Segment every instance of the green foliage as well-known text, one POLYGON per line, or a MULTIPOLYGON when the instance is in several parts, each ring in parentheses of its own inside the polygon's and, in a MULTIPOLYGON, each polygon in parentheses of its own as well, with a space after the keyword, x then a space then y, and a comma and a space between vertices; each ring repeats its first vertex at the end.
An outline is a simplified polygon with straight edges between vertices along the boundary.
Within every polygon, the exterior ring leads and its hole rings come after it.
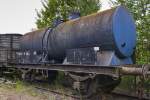
POLYGON ((63 87, 62 84, 63 80, 64 82, 64 78, 65 76, 63 72, 58 71, 58 74, 56 79, 53 84, 56 88, 62 88, 63 87))
POLYGON ((18 80, 17 82, 16 80, 16 91, 19 92, 23 90, 24 90, 24 86, 23 82, 22 82, 18 80))
POLYGON ((111 0, 114 5, 125 5, 133 15, 136 22, 137 30, 137 38, 138 36, 136 55, 136 60, 138 64, 146 64, 144 63, 148 64, 149 63, 150 65, 150 0, 114 0, 116 1, 112 0, 111 0))
POLYGON ((87 15, 92 13, 98 11, 100 7, 100 1, 98 0, 44 0, 46 1, 42 1, 43 8, 39 11, 37 11, 37 19, 36 24, 38 28, 44 28, 42 27, 52 26, 52 24, 53 20, 57 18, 61 18, 65 20, 67 20, 68 16, 70 12, 77 11, 81 13, 81 16, 87 15))
POLYGON ((122 77, 122 79, 120 85, 118 86, 120 89, 134 91, 135 89, 135 76, 126 76, 122 77))

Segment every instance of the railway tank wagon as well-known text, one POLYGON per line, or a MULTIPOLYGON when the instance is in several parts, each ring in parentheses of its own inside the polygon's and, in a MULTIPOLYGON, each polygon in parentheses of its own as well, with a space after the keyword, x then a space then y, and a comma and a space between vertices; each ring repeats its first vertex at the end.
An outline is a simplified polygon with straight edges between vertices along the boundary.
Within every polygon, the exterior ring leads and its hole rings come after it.
MULTIPOLYGON (((112 57, 116 60, 111 59, 113 61, 110 63, 106 65, 128 64, 132 64, 132 60, 130 59, 134 51, 136 44, 136 31, 134 22, 132 17, 128 10, 122 6, 120 6, 115 8, 101 12, 87 16, 79 18, 59 24, 58 26, 52 29, 47 28, 33 32, 28 33, 23 36, 21 40, 21 49, 26 50, 38 51, 42 51, 45 50, 49 61, 53 60, 56 61, 64 61, 65 58, 68 57, 67 54, 71 56, 74 56, 70 53, 80 51, 89 50, 96 49, 105 53, 101 53, 108 59, 107 55, 110 58, 110 54, 114 53, 114 57, 112 57), (117 60, 119 62, 114 62, 117 60)), ((98 60, 97 64, 100 65, 105 65, 105 63, 101 63, 98 60)), ((95 58, 97 59, 101 59, 100 56, 99 58, 95 58)), ((72 60, 68 60, 66 61, 70 61, 72 60)), ((69 63, 73 63, 75 62, 71 62, 69 63)))
MULTIPOLYGON (((85 67, 89 66, 95 68, 96 66, 101 67, 108 67, 118 65, 129 64, 133 64, 132 56, 134 52, 136 45, 136 31, 134 22, 132 16, 126 8, 122 6, 119 6, 114 8, 83 17, 80 17, 78 13, 74 13, 73 16, 69 16, 69 21, 63 22, 60 20, 56 21, 54 27, 49 28, 45 28, 35 31, 27 33, 23 36, 19 35, 17 41, 19 40, 19 48, 20 50, 18 55, 20 59, 18 61, 15 65, 19 64, 27 66, 33 65, 34 69, 40 64, 49 64, 53 65, 54 64, 64 67, 61 69, 65 69, 67 65, 73 65, 78 66, 79 70, 81 65, 85 67)), ((110 91, 120 83, 120 78, 115 76, 91 73, 79 73, 73 71, 69 71, 64 73, 67 77, 69 83, 76 89, 80 91, 84 95, 89 96, 98 91, 110 91)), ((49 71, 48 74, 51 74, 50 80, 56 76, 57 72, 49 71)), ((12 43, 9 48, 12 49, 12 43)), ((0 38, 2 41, 4 38, 0 38)), ((1 45, 2 46, 2 42, 0 41, 1 45)))
MULTIPOLYGON (((83 17, 77 17, 66 22, 60 23, 56 26, 52 28, 46 28, 25 34, 21 39, 20 43, 21 47, 21 50, 25 52, 24 58, 18 63, 27 64, 56 64, 69 65, 67 64, 74 65, 82 65, 87 66, 89 65, 94 66, 96 65, 106 67, 125 64, 133 64, 132 56, 134 52, 136 45, 136 30, 133 18, 129 12, 124 6, 119 6, 114 8, 83 17)), ((103 75, 87 74, 70 72, 66 72, 66 73, 71 81, 70 82, 74 88, 78 89, 83 94, 89 96, 91 92, 94 93, 97 89, 106 91, 114 88, 120 82, 120 78, 116 77, 109 76, 103 75)))

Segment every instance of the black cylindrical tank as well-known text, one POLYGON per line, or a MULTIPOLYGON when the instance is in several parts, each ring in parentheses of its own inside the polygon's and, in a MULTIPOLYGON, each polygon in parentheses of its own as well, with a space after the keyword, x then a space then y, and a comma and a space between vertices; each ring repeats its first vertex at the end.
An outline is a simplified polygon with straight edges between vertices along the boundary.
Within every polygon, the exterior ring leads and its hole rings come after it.
POLYGON ((45 44, 47 45, 47 49, 50 57, 59 58, 64 57, 67 49, 77 48, 86 47, 100 47, 100 49, 105 50, 113 50, 121 57, 127 57, 131 56, 134 50, 136 43, 136 31, 134 22, 132 17, 126 8, 122 6, 117 6, 119 7, 114 8, 101 12, 96 13, 91 15, 79 18, 63 23, 59 25, 50 32, 47 38, 47 42, 42 43, 43 36, 44 38, 44 33, 47 28, 42 30, 37 31, 26 34, 22 39, 22 48, 25 49, 38 50, 42 50, 42 45, 45 44))
POLYGON ((38 50, 36 51, 42 50, 42 40, 45 33, 46 29, 42 29, 40 30, 35 31, 31 32, 30 32, 24 35, 21 39, 21 49, 28 50, 38 50))

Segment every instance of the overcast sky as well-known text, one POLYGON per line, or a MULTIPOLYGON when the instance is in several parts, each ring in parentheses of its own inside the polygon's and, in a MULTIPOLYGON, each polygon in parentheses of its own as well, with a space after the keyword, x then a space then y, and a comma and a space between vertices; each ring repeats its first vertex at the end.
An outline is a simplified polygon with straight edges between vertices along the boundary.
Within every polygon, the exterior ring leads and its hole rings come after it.
MULTIPOLYGON (((0 0, 0 33, 19 33, 23 34, 30 31, 32 28, 36 28, 35 22, 36 18, 36 14, 35 9, 41 9, 42 5, 41 4, 41 0, 0 0)), ((108 8, 108 4, 105 2, 108 0, 102 0, 103 2, 103 7, 104 5, 103 9, 104 9, 108 8)))

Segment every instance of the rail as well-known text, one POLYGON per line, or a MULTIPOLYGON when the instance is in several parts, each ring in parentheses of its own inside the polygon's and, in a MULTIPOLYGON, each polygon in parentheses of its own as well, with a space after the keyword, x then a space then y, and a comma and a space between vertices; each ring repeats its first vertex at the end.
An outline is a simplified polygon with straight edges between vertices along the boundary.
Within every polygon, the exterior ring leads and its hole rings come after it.
MULTIPOLYGON (((111 100, 109 99, 116 100, 150 100, 150 97, 139 97, 139 96, 132 93, 128 93, 124 91, 125 92, 121 91, 115 90, 113 92, 109 93, 102 94, 104 93, 96 95, 95 96, 101 97, 102 100, 111 100)), ((82 98, 82 96, 74 95, 70 95, 66 93, 61 93, 61 92, 48 89, 40 87, 34 87, 34 88, 39 90, 43 92, 49 92, 53 94, 56 94, 62 96, 70 97, 75 100, 91 100, 87 98, 82 98)), ((96 100, 100 100, 98 99, 93 99, 96 100)))

